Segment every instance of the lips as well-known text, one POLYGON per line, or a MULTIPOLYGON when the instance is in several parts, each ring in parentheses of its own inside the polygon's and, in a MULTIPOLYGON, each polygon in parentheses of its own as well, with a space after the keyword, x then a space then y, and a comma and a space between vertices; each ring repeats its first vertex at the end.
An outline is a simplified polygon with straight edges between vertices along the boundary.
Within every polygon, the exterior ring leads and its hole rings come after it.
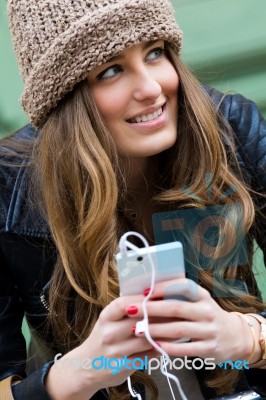
POLYGON ((159 106, 156 111, 151 112, 147 112, 144 114, 140 114, 140 115, 135 117, 128 120, 126 121, 130 123, 135 123, 148 122, 154 120, 160 116, 162 115, 164 106, 159 106))

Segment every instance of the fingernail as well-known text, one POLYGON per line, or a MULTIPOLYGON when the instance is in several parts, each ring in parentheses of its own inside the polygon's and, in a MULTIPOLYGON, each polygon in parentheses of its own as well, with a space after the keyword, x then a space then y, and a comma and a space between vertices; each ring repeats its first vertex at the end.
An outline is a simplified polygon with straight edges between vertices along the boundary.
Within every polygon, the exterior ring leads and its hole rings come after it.
POLYGON ((150 288, 146 288, 148 289, 145 289, 143 293, 145 297, 146 296, 149 294, 150 290, 150 288))
POLYGON ((135 334, 136 330, 136 326, 133 326, 132 329, 132 333, 135 334))
POLYGON ((129 306, 126 310, 126 313, 130 315, 133 315, 137 313, 138 312, 138 308, 136 306, 132 305, 133 306, 129 306))

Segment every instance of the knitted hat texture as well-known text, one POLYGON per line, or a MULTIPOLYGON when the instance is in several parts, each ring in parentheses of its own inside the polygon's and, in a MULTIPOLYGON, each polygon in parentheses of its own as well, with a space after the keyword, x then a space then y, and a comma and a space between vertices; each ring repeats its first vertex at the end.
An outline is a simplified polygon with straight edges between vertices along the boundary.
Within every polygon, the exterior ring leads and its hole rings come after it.
POLYGON ((42 127, 49 114, 75 85, 86 77, 89 71, 104 63, 130 46, 146 41, 162 39, 169 42, 172 47, 179 53, 181 48, 182 34, 175 21, 173 8, 169 0, 8 0, 9 25, 13 40, 14 49, 18 59, 20 71, 24 81, 25 87, 21 99, 21 103, 32 124, 37 127, 42 127))

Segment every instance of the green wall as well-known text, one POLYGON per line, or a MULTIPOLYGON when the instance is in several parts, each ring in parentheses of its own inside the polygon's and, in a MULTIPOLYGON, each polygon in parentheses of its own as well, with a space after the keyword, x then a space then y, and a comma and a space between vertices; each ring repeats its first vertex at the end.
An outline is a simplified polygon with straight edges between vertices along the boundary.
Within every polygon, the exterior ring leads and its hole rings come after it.
POLYGON ((11 41, 8 30, 6 11, 6 1, 0 0, 0 135, 9 133, 23 125, 27 122, 27 119, 19 104, 19 99, 23 86, 22 80, 19 74, 15 56, 14 55, 12 49, 11 41))
POLYGON ((266 116, 266 0, 172 0, 176 10, 176 18, 184 33, 183 59, 189 63, 193 70, 201 80, 223 91, 239 92, 256 101, 262 111, 266 116))
MULTIPOLYGON (((176 11, 176 18, 184 33, 184 43, 182 57, 203 82, 213 86, 222 91, 228 91, 239 92, 256 101, 264 114, 266 116, 266 0, 172 0, 176 11)), ((27 119, 19 104, 19 99, 23 85, 19 74, 8 31, 6 12, 6 1, 2 0, 0 4, 0 135, 9 133, 26 123, 27 119)))

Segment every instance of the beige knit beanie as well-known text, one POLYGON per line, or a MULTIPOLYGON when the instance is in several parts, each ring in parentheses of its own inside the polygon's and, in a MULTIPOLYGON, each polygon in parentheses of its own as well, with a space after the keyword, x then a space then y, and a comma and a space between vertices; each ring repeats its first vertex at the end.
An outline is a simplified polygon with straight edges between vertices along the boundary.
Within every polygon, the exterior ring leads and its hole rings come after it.
POLYGON ((21 99, 21 103, 31 122, 35 126, 40 128, 45 122, 49 114, 64 96, 73 89, 74 85, 86 78, 89 71, 131 46, 147 40, 162 39, 168 41, 175 50, 179 53, 181 46, 182 34, 175 21, 173 8, 169 0, 8 0, 8 7, 9 22, 15 51, 18 59, 20 70, 25 84, 25 88, 21 99))

